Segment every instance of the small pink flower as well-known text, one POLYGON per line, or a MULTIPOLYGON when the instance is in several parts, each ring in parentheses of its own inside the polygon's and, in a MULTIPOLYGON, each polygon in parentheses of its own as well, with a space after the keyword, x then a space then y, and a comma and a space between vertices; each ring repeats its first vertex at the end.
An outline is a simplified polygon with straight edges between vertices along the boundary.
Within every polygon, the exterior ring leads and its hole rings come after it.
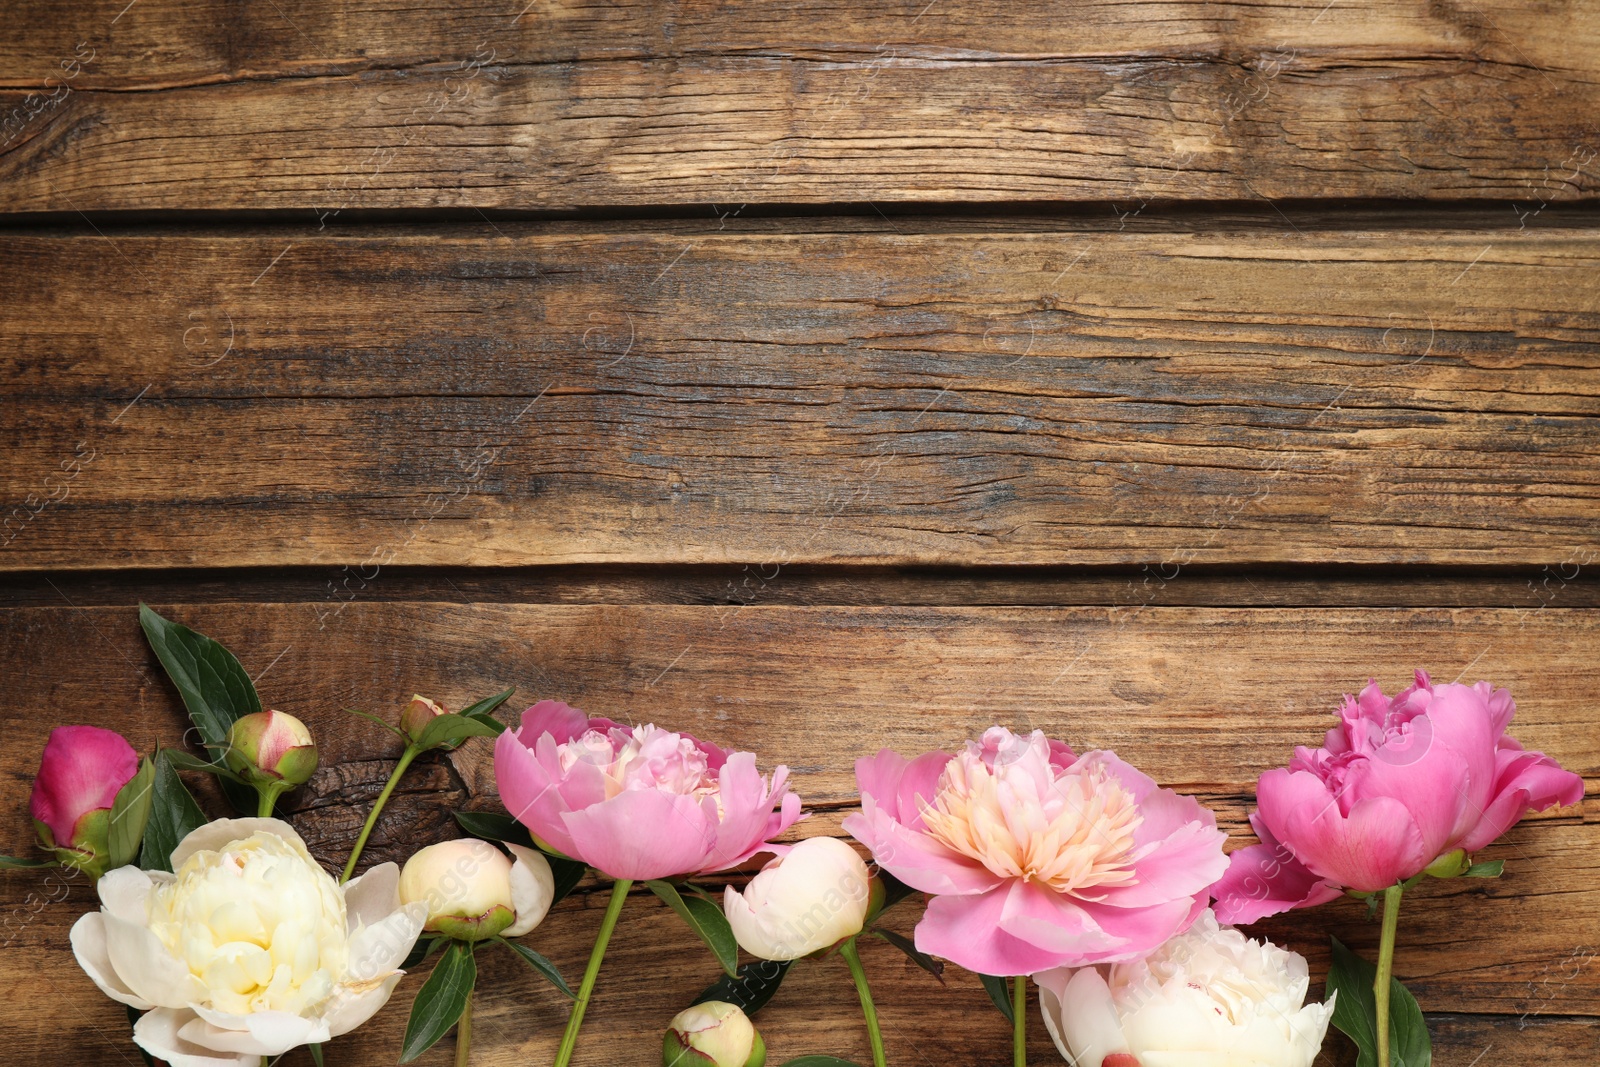
POLYGON ((525 711, 519 730, 501 733, 495 748, 495 772, 503 804, 544 846, 582 861, 615 879, 650 880, 720 870, 735 866, 757 853, 774 849, 769 840, 800 818, 801 799, 786 789, 787 767, 776 767, 770 782, 758 775, 753 753, 728 751, 685 734, 672 733, 651 725, 629 728, 605 718, 591 718, 559 701, 542 701, 525 711))
POLYGON ((1228 872, 1214 888, 1220 921, 1244 924, 1271 914, 1324 902, 1346 889, 1375 893, 1412 877, 1449 852, 1473 852, 1490 844, 1531 810, 1578 803, 1583 795, 1583 781, 1539 752, 1527 752, 1505 732, 1516 710, 1509 692, 1483 683, 1433 686, 1426 672, 1417 671, 1415 684, 1390 699, 1371 681, 1357 698, 1345 696, 1340 725, 1328 731, 1322 748, 1298 747, 1288 767, 1266 771, 1258 785, 1258 814, 1251 819, 1263 843, 1234 852, 1228 872))
POLYGON ((46 848, 103 848, 104 826, 90 832, 98 813, 106 813, 107 821, 118 792, 138 773, 139 757, 120 733, 83 724, 55 728, 48 737, 30 799, 30 809, 46 848))
POLYGON ((1214 816, 1193 799, 1165 789, 1106 750, 1075 758, 1071 749, 1037 731, 1024 737, 995 726, 954 756, 933 751, 908 762, 889 749, 856 764, 863 811, 846 818, 844 828, 869 847, 879 865, 910 887, 935 895, 915 932, 916 948, 985 975, 1008 976, 1136 958, 1185 930, 1206 907, 1206 890, 1227 866, 1214 816))

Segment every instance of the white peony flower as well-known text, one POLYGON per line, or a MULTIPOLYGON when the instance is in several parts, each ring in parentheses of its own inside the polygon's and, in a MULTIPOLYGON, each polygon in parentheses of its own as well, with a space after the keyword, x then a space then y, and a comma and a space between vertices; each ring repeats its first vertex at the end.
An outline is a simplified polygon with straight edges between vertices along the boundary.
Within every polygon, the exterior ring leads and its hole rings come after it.
POLYGON ((125 867, 108 872, 97 885, 103 907, 80 918, 71 931, 71 943, 79 963, 106 996, 146 1012, 135 1025, 134 1040, 149 1053, 175 1067, 251 1067, 300 1045, 324 1042, 364 1023, 386 1002, 403 973, 397 969, 419 936, 426 916, 425 904, 400 905, 396 864, 383 864, 341 887, 313 859, 295 830, 279 819, 246 818, 214 821, 188 834, 171 855, 176 874, 125 867))
POLYGON ((1304 1004, 1310 982, 1305 958, 1264 941, 1253 941, 1232 927, 1220 927, 1208 909, 1185 934, 1174 937, 1145 959, 1106 966, 1052 970, 1035 975, 1045 1022, 1060 1052, 1078 1067, 1137 1065, 1141 1067, 1309 1067, 1319 1053, 1335 1002, 1304 1004))
POLYGON ((801 842, 758 872, 741 894, 730 886, 725 889, 724 911, 739 945, 753 955, 770 960, 792 960, 817 951, 861 932, 870 906, 869 872, 863 860, 850 845, 836 838, 816 837, 801 842))

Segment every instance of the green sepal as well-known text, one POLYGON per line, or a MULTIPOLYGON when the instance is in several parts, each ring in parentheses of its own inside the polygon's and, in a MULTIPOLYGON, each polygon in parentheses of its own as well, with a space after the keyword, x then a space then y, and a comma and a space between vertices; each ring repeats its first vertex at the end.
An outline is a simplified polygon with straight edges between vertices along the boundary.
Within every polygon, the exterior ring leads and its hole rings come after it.
POLYGON ((148 758, 142 758, 138 772, 119 790, 111 810, 107 839, 110 869, 116 869, 134 862, 138 855, 154 800, 155 764, 148 758))
POLYGON ((452 941, 413 1001, 403 1041, 400 1063, 408 1063, 418 1058, 435 1044, 456 1024, 466 1007, 476 982, 476 967, 471 944, 452 941))
POLYGON ((685 897, 671 883, 661 880, 650 880, 644 884, 685 921, 709 947, 727 975, 737 978, 738 946, 730 925, 722 910, 710 901, 696 896, 685 897))

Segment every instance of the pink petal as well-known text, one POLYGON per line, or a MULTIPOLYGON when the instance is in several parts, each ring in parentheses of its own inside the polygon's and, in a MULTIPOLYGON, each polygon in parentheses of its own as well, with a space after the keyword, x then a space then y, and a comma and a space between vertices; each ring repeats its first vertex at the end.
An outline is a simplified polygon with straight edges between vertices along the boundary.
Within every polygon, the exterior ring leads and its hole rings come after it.
POLYGON ((1092 766, 1103 766, 1142 805, 1146 799, 1160 791, 1160 786, 1150 777, 1122 760, 1112 750, 1093 750, 1078 758, 1077 765, 1082 769, 1092 766))
POLYGON ((928 893, 960 895, 983 893, 1001 883, 1002 879, 977 862, 955 852, 927 835, 910 829, 892 819, 869 793, 862 796, 862 811, 845 817, 842 828, 868 847, 878 865, 912 888, 928 893))
POLYGON ((50 734, 43 751, 39 773, 34 782, 30 803, 31 816, 48 827, 58 846, 66 847, 72 842, 76 825, 83 816, 94 811, 111 808, 120 789, 138 772, 138 756, 126 739, 116 732, 92 726, 75 725, 55 728, 50 734))
POLYGON ((716 831, 716 844, 700 869, 707 871, 723 870, 741 863, 762 849, 770 837, 791 825, 800 815, 800 799, 786 791, 788 768, 781 765, 775 769, 770 790, 757 770, 755 756, 748 752, 734 752, 727 756, 719 776, 722 816, 716 831), (782 806, 781 815, 773 817, 774 801, 780 798, 782 806))
POLYGON ((1449 684, 1434 688, 1434 698, 1426 717, 1431 726, 1435 743, 1447 746, 1461 756, 1466 766, 1466 779, 1457 790, 1463 794, 1464 802, 1448 838, 1449 848, 1476 822, 1477 813, 1488 804, 1494 792, 1496 743, 1503 732, 1497 712, 1490 707, 1492 695, 1486 684, 1477 687, 1449 684))
POLYGON ((560 701, 543 700, 524 710, 517 733, 527 747, 533 748, 540 736, 549 733, 558 744, 566 743, 582 735, 590 726, 590 720, 584 713, 560 701))
POLYGON ((872 796, 888 817, 915 830, 921 830, 921 812, 924 805, 931 802, 937 790, 937 783, 944 766, 952 758, 947 752, 929 752, 909 761, 890 749, 882 749, 876 756, 858 759, 856 763, 856 775, 859 792, 864 796, 872 796))
MULTIPOLYGON (((1175 830, 1133 865, 1138 879, 1134 884, 1105 890, 1101 900, 1105 905, 1122 908, 1134 908, 1161 905, 1179 898, 1191 898, 1202 894, 1227 871, 1230 863, 1223 850, 1226 834, 1197 818, 1175 830)), ((1180 797, 1198 807, 1198 803, 1187 797, 1180 797)))
POLYGON ((999 976, 1028 974, 1058 966, 1059 954, 1020 939, 1002 929, 1000 923, 1014 884, 1007 882, 976 896, 935 896, 914 930, 914 943, 919 950, 951 961, 976 973, 999 976))
POLYGON ((1554 805, 1567 806, 1579 803, 1584 797, 1583 778, 1562 768, 1553 760, 1539 752, 1526 752, 1508 745, 1497 754, 1498 772, 1493 797, 1478 821, 1461 841, 1460 846, 1470 852, 1488 846, 1531 810, 1543 810, 1554 805))
POLYGON ((624 792, 604 802, 561 815, 578 858, 615 879, 649 880, 666 878, 698 872, 716 844, 715 804, 710 815, 693 797, 646 789, 624 792))
POLYGON ((1277 769, 1262 774, 1258 787, 1258 806, 1264 825, 1302 864, 1318 875, 1343 886, 1369 892, 1381 890, 1420 872, 1437 854, 1426 854, 1422 838, 1403 803, 1390 797, 1357 799, 1346 816, 1341 814, 1339 805, 1320 779, 1308 772, 1277 769))
POLYGON ((1123 961, 1147 955, 1167 940, 1188 929, 1209 903, 1208 897, 1183 897, 1152 907, 1124 909, 1090 901, 1074 901, 1075 906, 1086 914, 1101 932, 1103 939, 1115 939, 1103 949, 1092 946, 1077 946, 1061 960, 1063 966, 1079 966, 1094 963, 1123 961))
POLYGON ((1286 847, 1275 840, 1258 815, 1251 815, 1251 822, 1262 842, 1231 853, 1227 871, 1212 888, 1218 921, 1227 924, 1247 924, 1278 913, 1328 902, 1339 897, 1343 891, 1338 885, 1314 874, 1297 861, 1286 847))
MULTIPOLYGON (((1368 758, 1351 763, 1344 778, 1345 797, 1350 806, 1369 799, 1388 798, 1401 804, 1421 837, 1421 851, 1431 858, 1449 849, 1464 816, 1470 814, 1468 792, 1473 773, 1471 763, 1445 739, 1454 732, 1458 741, 1469 741, 1470 728, 1441 727, 1431 712, 1411 720, 1413 744, 1402 749, 1389 746, 1379 748, 1368 758)), ((1492 764, 1492 739, 1482 745, 1492 764)), ((1486 780, 1493 770, 1485 770, 1486 780)))
MULTIPOLYGON (((561 792, 559 775, 522 741, 519 734, 507 731, 499 735, 495 743, 494 772, 502 803, 513 818, 524 825, 538 838, 553 848, 569 856, 577 856, 576 846, 562 817, 570 809, 561 792)), ((554 742, 544 737, 552 755, 554 742)))

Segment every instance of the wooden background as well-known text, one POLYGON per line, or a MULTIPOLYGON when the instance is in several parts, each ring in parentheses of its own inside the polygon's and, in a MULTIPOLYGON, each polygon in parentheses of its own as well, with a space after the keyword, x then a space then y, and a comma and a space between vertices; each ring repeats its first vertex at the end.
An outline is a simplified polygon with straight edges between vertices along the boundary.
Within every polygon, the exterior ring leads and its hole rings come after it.
MULTIPOLYGON (((1250 3, 675 3, 134 0, 4 0, 0 47, 0 741, 0 852, 27 853, 26 791, 50 725, 92 721, 147 746, 182 742, 186 720, 136 626, 141 599, 235 647, 269 703, 307 719, 322 743, 323 769, 291 802, 297 824, 327 863, 341 861, 397 750, 341 707, 393 712, 415 690, 457 706, 500 688, 693 731, 789 764, 814 814, 799 834, 835 833, 854 800, 851 761, 880 747, 950 747, 994 720, 1117 752, 1212 806, 1242 844, 1256 775, 1326 729, 1339 696, 1375 675, 1392 690, 1416 667, 1514 690, 1518 736, 1587 778, 1583 807, 1527 821, 1483 856, 1507 860, 1504 879, 1408 894, 1396 969, 1430 1014, 1440 1067, 1600 1061, 1600 223, 1600 1, 1250 3)), ((0 1044, 7 1064, 137 1063, 121 1009, 98 994, 67 953, 67 928, 95 899, 83 882, 19 872, 0 878, 0 1044)), ((612 947, 577 1062, 650 1067, 666 1020, 717 972, 709 954, 652 898, 633 899, 612 947)), ((895 1066, 1001 1063, 1009 1034, 973 979, 952 966, 940 983, 875 941, 865 946, 895 1066)), ((497 808, 487 744, 476 742, 409 775, 366 854, 373 863, 454 833, 447 807, 497 808)), ((759 1021, 777 1063, 808 1052, 867 1059, 856 1001, 840 966, 799 966, 759 1021)), ((547 1063, 564 1022, 564 1002, 513 960, 485 955, 475 1063, 547 1063)), ((1258 927, 1325 968, 1329 931, 1369 952, 1377 932, 1352 901, 1258 927)), ((576 979, 602 904, 586 884, 531 940, 576 979)), ((328 1050, 339 1067, 393 1063, 415 978, 379 1018, 328 1050)), ((1332 1035, 1321 1064, 1354 1063, 1347 1041, 1332 1035)), ((1034 1016, 1034 1061, 1060 1062, 1034 1016)))

